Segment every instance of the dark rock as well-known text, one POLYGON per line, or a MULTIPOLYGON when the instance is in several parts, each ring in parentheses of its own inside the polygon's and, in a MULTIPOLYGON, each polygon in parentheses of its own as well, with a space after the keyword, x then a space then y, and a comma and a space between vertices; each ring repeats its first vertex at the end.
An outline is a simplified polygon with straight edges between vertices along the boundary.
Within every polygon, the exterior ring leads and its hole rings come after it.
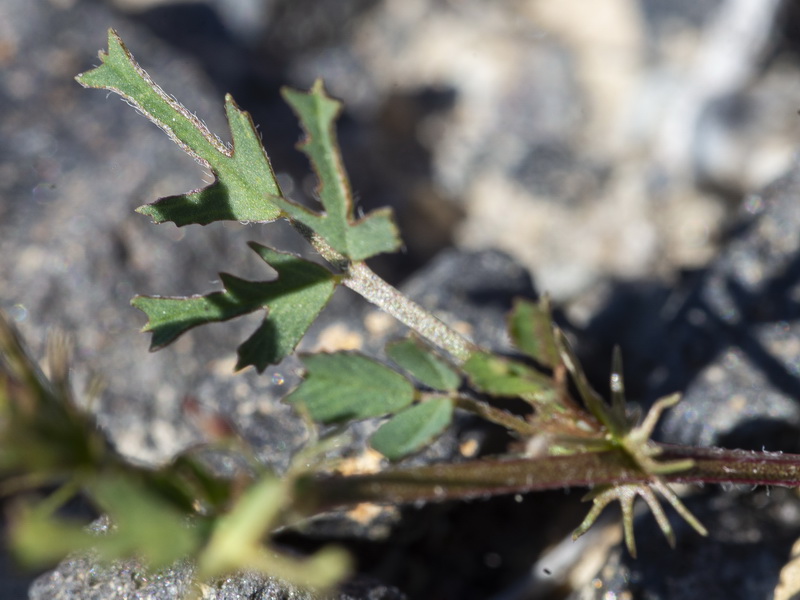
MULTIPOLYGON (((796 167, 788 175, 760 193, 748 197, 718 259, 671 291, 657 285, 622 286, 609 296, 612 302, 584 333, 608 340, 617 332, 626 345, 628 380, 650 401, 673 391, 684 391, 684 399, 664 416, 657 438, 669 443, 794 452, 800 450, 800 407, 797 400, 800 389, 800 306, 796 297, 800 278, 800 213, 796 208, 800 185, 800 170, 796 167)), ((676 550, 670 552, 650 515, 637 519, 638 560, 631 559, 621 548, 615 551, 592 585, 575 594, 574 598, 637 597, 654 598, 717 598, 746 599, 771 597, 780 571, 800 533, 800 507, 796 494, 786 490, 723 489, 722 493, 708 491, 687 500, 687 506, 709 530, 709 538, 703 539, 677 518, 671 518, 678 542, 676 550)))
POLYGON ((661 366, 652 378, 654 396, 677 390, 685 391, 685 399, 667 415, 662 428, 663 439, 678 443, 792 451, 799 450, 800 406, 797 401, 800 390, 800 342, 800 308, 796 291, 800 282, 800 230, 796 196, 800 190, 800 171, 796 167, 789 175, 760 193, 746 198, 739 222, 719 259, 700 275, 684 297, 672 300, 673 316, 668 321, 660 351, 661 366))
POLYGON ((796 400, 800 391, 800 346, 798 342, 800 311, 796 292, 800 279, 800 225, 795 196, 800 190, 800 170, 796 169, 762 192, 746 198, 736 223, 731 227, 722 253, 708 267, 683 274, 672 287, 657 281, 611 282, 603 293, 602 307, 578 334, 580 351, 598 390, 607 391, 611 350, 616 343, 622 346, 628 398, 649 405, 660 397, 680 390, 684 400, 666 414, 658 435, 665 442, 788 451, 799 450, 800 406, 796 400))
MULTIPOLYGON (((153 574, 143 575, 140 566, 133 562, 116 563, 110 566, 103 566, 86 557, 77 557, 62 562, 57 569, 37 579, 30 589, 29 600, 110 600, 114 599, 139 600, 179 600, 192 589, 192 568, 187 565, 179 565, 153 574)), ((404 596, 397 590, 368 580, 356 580, 350 583, 340 592, 323 595, 314 594, 289 585, 283 582, 254 573, 244 573, 234 577, 203 585, 203 600, 405 600, 404 596)))

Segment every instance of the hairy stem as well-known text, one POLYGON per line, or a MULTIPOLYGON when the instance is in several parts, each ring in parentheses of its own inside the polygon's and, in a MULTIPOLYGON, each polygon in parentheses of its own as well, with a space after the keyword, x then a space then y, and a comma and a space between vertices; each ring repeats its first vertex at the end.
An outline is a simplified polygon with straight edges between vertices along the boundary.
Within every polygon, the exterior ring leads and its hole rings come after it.
POLYGON ((502 409, 493 406, 489 404, 464 395, 460 395, 455 398, 455 407, 465 410, 481 417, 491 422, 502 426, 513 432, 523 436, 531 437, 540 433, 540 429, 526 420, 502 409))
POLYGON ((687 483, 731 483, 757 485, 772 485, 788 487, 800 486, 800 455, 777 453, 762 451, 728 450, 719 448, 709 448, 682 446, 660 445, 663 452, 658 457, 659 462, 684 459, 690 459, 693 464, 692 468, 662 477, 666 482, 687 483))
POLYGON ((318 254, 335 267, 345 272, 342 283, 414 331, 437 347, 448 352, 460 366, 479 348, 432 314, 408 298, 376 274, 363 262, 351 262, 335 250, 321 237, 317 235, 305 225, 289 217, 290 223, 313 247, 318 254))
POLYGON ((405 296, 378 276, 364 262, 356 262, 351 264, 344 279, 343 284, 383 310, 436 346, 446 351, 460 364, 464 363, 478 347, 426 310, 405 296))
MULTIPOLYGON (((602 452, 528 459, 498 460, 488 459, 455 464, 439 464, 420 467, 391 469, 379 473, 353 476, 329 475, 309 476, 301 481, 302 491, 298 496, 309 514, 361 502, 396 503, 464 499, 572 487, 651 482, 653 475, 643 472, 620 452, 602 452)), ((658 476, 664 483, 738 483, 792 487, 800 485, 800 455, 778 454, 737 450, 660 445, 663 451, 658 458, 665 460, 691 459, 695 465, 685 471, 658 476)))

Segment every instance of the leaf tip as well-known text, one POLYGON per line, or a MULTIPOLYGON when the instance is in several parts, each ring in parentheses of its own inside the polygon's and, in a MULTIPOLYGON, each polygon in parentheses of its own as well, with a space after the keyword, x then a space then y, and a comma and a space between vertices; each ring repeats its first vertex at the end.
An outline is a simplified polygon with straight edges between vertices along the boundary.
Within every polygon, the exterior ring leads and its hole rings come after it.
MULTIPOLYGON (((230 116, 231 112, 241 114, 247 111, 243 111, 230 93, 226 93, 224 99, 225 110, 230 116)), ((229 121, 231 117, 229 116, 229 121)))
MULTIPOLYGON (((150 218, 153 223, 159 224, 169 220, 164 218, 156 206, 157 202, 154 202, 137 207, 134 212, 150 218)), ((182 225, 174 221, 177 227, 182 225)))
POLYGON ((104 62, 115 50, 120 50, 125 54, 129 56, 129 53, 121 37, 115 29, 110 27, 108 30, 107 40, 108 50, 100 50, 98 53, 99 58, 104 62))
POLYGON ((75 81, 85 88, 99 87, 98 85, 90 80, 91 79, 90 75, 96 72, 104 64, 105 64, 113 47, 124 47, 121 39, 118 34, 113 28, 109 28, 107 37, 108 41, 108 50, 104 50, 102 49, 98 51, 98 56, 101 62, 101 65, 80 73, 74 77, 75 81))
POLYGON ((317 77, 314 82, 311 89, 312 93, 317 93, 322 95, 327 96, 327 95, 323 79, 321 77, 317 77))

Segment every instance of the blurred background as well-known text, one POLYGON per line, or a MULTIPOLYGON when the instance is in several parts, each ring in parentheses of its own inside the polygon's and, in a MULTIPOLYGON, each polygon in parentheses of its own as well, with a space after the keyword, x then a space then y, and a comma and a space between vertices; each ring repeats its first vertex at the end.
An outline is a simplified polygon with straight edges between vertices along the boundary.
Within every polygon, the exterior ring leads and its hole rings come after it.
MULTIPOLYGON (((229 223, 200 228, 154 227, 131 210, 156 198, 205 185, 202 170, 179 152, 163 134, 110 94, 82 90, 71 78, 93 66, 112 26, 154 79, 226 139, 222 96, 228 92, 254 117, 286 194, 301 201, 314 195, 305 157, 293 149, 301 131, 278 93, 283 85, 306 88, 319 76, 345 107, 337 132, 358 204, 365 210, 388 205, 395 209, 406 247, 400 255, 376 259, 374 268, 394 283, 402 283, 446 249, 503 251, 532 275, 537 290, 549 292, 574 328, 588 327, 625 286, 651 282, 661 293, 703 271, 722 249, 738 216, 763 210, 761 190, 793 168, 800 129, 800 2, 787 0, 1 0, 0 5, 0 301, 40 353, 48 329, 55 326, 76 333, 76 359, 105 375, 109 389, 99 417, 123 451, 140 460, 159 461, 198 439, 181 418, 181 402, 189 392, 249 417, 261 413, 260 428, 276 428, 287 408, 257 404, 253 395, 280 396, 269 378, 232 378, 229 354, 255 321, 215 327, 209 337, 187 336, 166 353, 147 355, 147 337, 137 333, 145 319, 127 304, 134 293, 182 294, 204 292, 218 286, 214 273, 223 269, 244 277, 263 278, 262 266, 241 252, 243 239, 301 248, 290 229, 229 223)), ((601 334, 596 352, 609 350, 601 334)), ((348 312, 347 299, 333 311, 348 312)))

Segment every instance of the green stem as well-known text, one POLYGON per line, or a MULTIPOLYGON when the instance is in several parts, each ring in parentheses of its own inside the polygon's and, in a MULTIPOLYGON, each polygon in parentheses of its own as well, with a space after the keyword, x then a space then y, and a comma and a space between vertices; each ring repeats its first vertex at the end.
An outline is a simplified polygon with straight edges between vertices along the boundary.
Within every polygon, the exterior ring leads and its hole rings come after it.
POLYGON ((303 224, 287 216, 291 225, 310 243, 318 254, 336 268, 345 272, 342 283, 417 333, 435 346, 448 352, 460 366, 479 348, 432 314, 408 298, 376 274, 363 262, 351 262, 335 250, 320 236, 303 224))
POLYGON ((462 395, 455 397, 455 407, 465 410, 481 417, 489 421, 502 426, 520 435, 530 437, 536 435, 541 432, 539 428, 530 423, 523 418, 510 413, 502 409, 493 406, 487 403, 462 395))
POLYGON ((448 352, 459 364, 463 364, 478 347, 426 310, 408 298, 377 275, 364 262, 356 262, 351 264, 344 279, 343 284, 383 310, 436 346, 448 352))

